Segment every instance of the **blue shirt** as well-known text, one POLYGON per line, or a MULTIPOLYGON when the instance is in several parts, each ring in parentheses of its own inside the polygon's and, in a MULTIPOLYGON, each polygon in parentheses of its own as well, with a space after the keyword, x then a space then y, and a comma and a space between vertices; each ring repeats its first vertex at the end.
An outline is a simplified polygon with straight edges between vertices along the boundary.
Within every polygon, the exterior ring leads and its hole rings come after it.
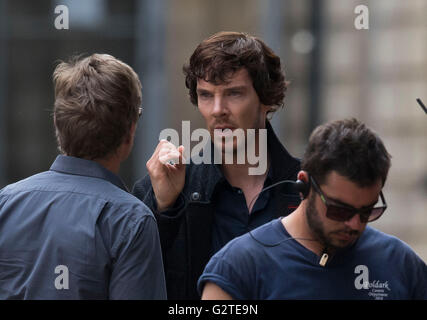
POLYGON ((0 192, 0 299, 166 299, 166 293, 164 275, 157 226, 151 211, 141 202, 127 191, 119 177, 95 162, 67 156, 58 156, 49 171, 43 172, 3 188, 0 192))
MULTIPOLYGON (((216 185, 216 190, 212 202, 215 207, 215 214, 213 218, 212 237, 212 254, 217 252, 227 243, 231 240, 272 220, 276 217, 275 204, 270 199, 270 189, 259 194, 258 198, 254 202, 253 207, 251 212, 249 212, 244 193, 240 188, 234 187, 224 178, 216 185)), ((263 187, 264 188, 271 184, 271 170, 269 170, 263 187)), ((221 170, 216 165, 217 170, 221 170)))
POLYGON ((396 238, 369 227, 368 226, 354 245, 338 252, 322 267, 319 263, 320 258, 291 237, 283 226, 280 219, 276 219, 252 231, 252 235, 246 234, 231 241, 210 260, 198 282, 198 289, 201 294, 206 281, 213 282, 236 299, 427 299, 427 266, 412 250, 408 245, 396 238), (258 242, 271 245, 279 244, 271 248, 258 242))

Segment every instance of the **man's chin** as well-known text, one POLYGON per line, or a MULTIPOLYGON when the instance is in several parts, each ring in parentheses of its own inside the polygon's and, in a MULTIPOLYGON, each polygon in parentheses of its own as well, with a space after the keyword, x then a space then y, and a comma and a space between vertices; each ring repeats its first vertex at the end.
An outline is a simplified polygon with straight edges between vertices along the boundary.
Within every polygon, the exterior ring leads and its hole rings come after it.
MULTIPOLYGON (((228 154, 236 154, 239 148, 239 146, 242 147, 244 147, 244 143, 240 143, 240 144, 237 143, 237 139, 235 137, 234 141, 221 141, 223 142, 218 141, 214 141, 214 145, 216 149, 221 150, 221 151, 223 155, 228 154)), ((242 151, 244 152, 244 148, 242 151)))
POLYGON ((347 239, 335 238, 332 240, 331 238, 329 242, 330 243, 330 247, 338 249, 344 249, 354 244, 357 239, 357 237, 351 237, 347 239))

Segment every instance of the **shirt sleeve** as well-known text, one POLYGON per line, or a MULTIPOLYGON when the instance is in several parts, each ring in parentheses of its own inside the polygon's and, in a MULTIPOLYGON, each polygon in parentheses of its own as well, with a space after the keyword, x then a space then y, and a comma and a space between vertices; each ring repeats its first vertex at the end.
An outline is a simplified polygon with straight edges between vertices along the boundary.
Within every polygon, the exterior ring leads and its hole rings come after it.
POLYGON ((154 214, 155 214, 156 218, 160 218, 168 220, 173 220, 177 218, 181 218, 183 211, 184 207, 186 206, 186 202, 181 193, 179 195, 173 206, 164 211, 160 212, 157 209, 157 203, 153 189, 151 183, 149 176, 147 176, 139 181, 134 185, 132 193, 136 197, 146 204, 154 214))
POLYGON ((425 262, 417 255, 413 251, 412 258, 412 265, 413 263, 412 271, 408 271, 413 274, 413 278, 414 288, 413 293, 411 299, 420 300, 427 300, 427 266, 425 262))
POLYGON ((239 250, 239 246, 230 246, 235 241, 232 241, 211 258, 198 281, 197 287, 200 295, 201 295, 205 284, 208 282, 214 283, 237 300, 242 300, 253 299, 248 288, 248 284, 256 280, 252 278, 253 272, 250 266, 254 264, 247 263, 249 257, 246 255, 244 250, 239 250))
POLYGON ((131 300, 142 299, 154 299, 161 300, 166 299, 166 289, 162 258, 159 237, 156 222, 152 216, 146 216, 141 219, 134 221, 129 233, 124 236, 115 262, 112 267, 113 268, 110 281, 109 292, 110 299, 127 299, 131 300))

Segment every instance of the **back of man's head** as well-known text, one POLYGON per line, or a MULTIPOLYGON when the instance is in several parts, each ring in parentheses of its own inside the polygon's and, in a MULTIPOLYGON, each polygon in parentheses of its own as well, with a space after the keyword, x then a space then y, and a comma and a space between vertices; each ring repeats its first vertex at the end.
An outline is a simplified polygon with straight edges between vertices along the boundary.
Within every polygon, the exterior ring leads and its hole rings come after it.
POLYGON ((347 119, 330 122, 316 128, 310 136, 309 143, 303 158, 301 166, 302 170, 306 171, 314 177, 319 184, 324 184, 327 175, 332 171, 335 171, 361 187, 371 186, 380 179, 384 186, 391 163, 391 157, 379 136, 362 123, 355 119, 347 119))
POLYGON ((92 160, 105 158, 115 152, 129 134, 132 124, 136 122, 141 104, 141 83, 136 73, 125 63, 107 54, 94 54, 85 58, 74 58, 67 62, 60 63, 56 68, 53 75, 55 93, 54 118, 57 141, 61 153, 71 156, 92 160))
POLYGON ((199 44, 193 53, 191 57, 188 65, 184 65, 183 70, 186 77, 185 82, 189 92, 191 102, 197 106, 198 102, 196 88, 197 90, 197 80, 201 79, 216 85, 227 83, 228 78, 235 72, 242 68, 246 68, 251 78, 255 90, 262 104, 273 107, 273 111, 282 106, 288 84, 285 80, 285 75, 281 68, 280 58, 259 38, 244 33, 236 32, 219 32, 206 39, 199 44))

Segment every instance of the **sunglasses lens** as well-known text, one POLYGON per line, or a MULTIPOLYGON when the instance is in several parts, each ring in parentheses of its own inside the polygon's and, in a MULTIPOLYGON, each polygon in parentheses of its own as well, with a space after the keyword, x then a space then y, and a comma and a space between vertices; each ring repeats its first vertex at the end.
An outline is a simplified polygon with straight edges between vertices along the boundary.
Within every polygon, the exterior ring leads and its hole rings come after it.
POLYGON ((385 208, 384 207, 380 207, 378 208, 373 208, 369 217, 368 216, 368 221, 370 222, 378 219, 382 214, 385 210, 385 208))
POLYGON ((359 214, 360 218, 360 221, 363 223, 368 223, 366 222, 370 221, 372 215, 374 211, 374 209, 371 210, 367 212, 362 212, 359 214))
MULTIPOLYGON (((329 205, 326 214, 327 217, 333 220, 337 221, 341 221, 341 222, 350 220, 354 216, 355 212, 331 205, 329 205)), ((371 222, 378 219, 381 216, 385 209, 382 207, 377 208, 373 208, 369 211, 365 212, 360 212, 359 214, 361 223, 371 222)))
POLYGON ((326 216, 331 219, 333 220, 340 221, 346 221, 350 219, 354 214, 354 213, 344 208, 338 207, 337 206, 329 205, 327 209, 326 216))

